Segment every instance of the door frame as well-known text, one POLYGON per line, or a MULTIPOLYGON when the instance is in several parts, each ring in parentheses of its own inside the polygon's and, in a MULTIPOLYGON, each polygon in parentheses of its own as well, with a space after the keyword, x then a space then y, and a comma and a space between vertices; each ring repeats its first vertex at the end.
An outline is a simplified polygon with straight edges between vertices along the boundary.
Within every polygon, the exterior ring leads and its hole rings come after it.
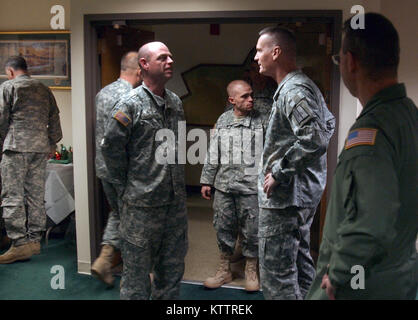
MULTIPOLYGON (((173 12, 110 14, 90 14, 84 15, 84 65, 90 67, 85 69, 85 94, 86 116, 87 158, 87 168, 88 190, 93 191, 88 193, 89 213, 89 226, 91 262, 95 260, 99 253, 103 227, 102 217, 104 198, 99 179, 95 176, 95 96, 100 89, 100 76, 97 55, 97 42, 96 25, 111 25, 113 21, 134 20, 143 24, 166 24, 239 23, 273 23, 278 19, 293 22, 317 22, 332 23, 332 54, 338 53, 341 44, 342 22, 342 10, 266 10, 264 11, 213 11, 191 12, 173 12)), ((338 144, 339 108, 340 100, 340 75, 339 68, 333 64, 331 75, 330 108, 336 119, 336 128, 328 149, 327 200, 329 197, 333 173, 337 164, 338 144)), ((326 213, 321 213, 321 233, 326 213)))

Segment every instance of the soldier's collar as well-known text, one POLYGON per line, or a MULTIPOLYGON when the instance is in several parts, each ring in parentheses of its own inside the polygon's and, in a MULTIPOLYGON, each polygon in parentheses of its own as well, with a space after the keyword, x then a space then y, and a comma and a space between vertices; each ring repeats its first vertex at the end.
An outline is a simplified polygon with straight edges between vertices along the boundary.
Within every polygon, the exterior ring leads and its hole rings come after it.
POLYGON ((17 78, 30 78, 30 75, 26 73, 22 74, 19 75, 15 77, 17 78))
POLYGON ((273 97, 273 100, 276 101, 277 101, 279 94, 281 90, 287 81, 288 81, 296 75, 302 73, 302 71, 298 69, 298 70, 293 71, 287 74, 282 80, 279 84, 277 89, 273 97))
POLYGON ((165 88, 164 95, 165 98, 159 97, 161 96, 156 95, 146 86, 144 82, 143 81, 142 86, 151 96, 155 102, 158 106, 159 107, 164 107, 166 103, 165 99, 166 99, 168 95, 167 95, 166 90, 165 88))
POLYGON ((230 117, 230 123, 232 127, 242 126, 246 127, 250 127, 252 116, 254 114, 254 110, 250 111, 248 115, 241 117, 236 117, 233 111, 234 110, 231 110, 230 117))
POLYGON ((387 102, 392 100, 401 99, 405 97, 406 97, 406 89, 404 84, 403 83, 400 83, 393 85, 382 90, 375 94, 366 104, 363 109, 358 118, 362 117, 365 114, 369 112, 377 106, 383 102, 387 102))
POLYGON ((118 78, 118 82, 119 81, 130 86, 132 88, 133 88, 132 84, 128 81, 124 79, 120 78, 118 78))

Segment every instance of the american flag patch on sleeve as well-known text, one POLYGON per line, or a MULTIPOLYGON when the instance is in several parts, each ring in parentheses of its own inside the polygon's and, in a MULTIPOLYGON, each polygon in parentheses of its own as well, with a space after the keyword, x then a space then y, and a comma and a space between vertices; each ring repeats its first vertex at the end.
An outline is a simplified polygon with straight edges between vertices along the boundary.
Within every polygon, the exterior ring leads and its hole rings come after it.
POLYGON ((376 136, 378 130, 376 129, 364 128, 360 128, 350 132, 346 140, 345 147, 346 150, 356 146, 363 145, 374 145, 376 136))
POLYGON ((127 126, 128 126, 131 121, 131 119, 123 112, 119 110, 113 117, 114 118, 122 124, 122 125, 127 126))

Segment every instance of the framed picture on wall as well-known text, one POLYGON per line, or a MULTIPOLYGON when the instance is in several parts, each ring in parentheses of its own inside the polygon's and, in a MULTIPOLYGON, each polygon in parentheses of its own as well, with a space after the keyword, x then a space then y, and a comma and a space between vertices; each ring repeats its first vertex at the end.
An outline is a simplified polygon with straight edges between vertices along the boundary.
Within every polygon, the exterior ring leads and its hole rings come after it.
POLYGON ((23 56, 27 62, 28 66, 28 71, 31 77, 38 79, 48 86, 52 89, 71 89, 70 43, 70 31, 29 31, 27 32, 0 32, 0 84, 7 80, 4 66, 6 61, 10 56, 19 55, 23 56))

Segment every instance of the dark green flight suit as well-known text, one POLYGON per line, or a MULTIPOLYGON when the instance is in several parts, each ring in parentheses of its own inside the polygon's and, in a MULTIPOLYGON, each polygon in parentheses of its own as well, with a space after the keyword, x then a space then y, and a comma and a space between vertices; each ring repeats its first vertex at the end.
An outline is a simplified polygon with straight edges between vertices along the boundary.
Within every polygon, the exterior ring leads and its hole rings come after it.
POLYGON ((320 288, 322 278, 328 269, 329 278, 336 291, 336 299, 415 299, 417 293, 418 273, 417 255, 415 244, 418 228, 418 162, 418 111, 412 100, 407 98, 404 84, 396 84, 377 93, 367 104, 351 129, 339 158, 333 181, 331 196, 328 207, 323 236, 317 266, 317 274, 306 299, 327 299, 325 291, 320 288), (358 287, 362 273, 356 266, 364 268, 364 286, 358 287))

